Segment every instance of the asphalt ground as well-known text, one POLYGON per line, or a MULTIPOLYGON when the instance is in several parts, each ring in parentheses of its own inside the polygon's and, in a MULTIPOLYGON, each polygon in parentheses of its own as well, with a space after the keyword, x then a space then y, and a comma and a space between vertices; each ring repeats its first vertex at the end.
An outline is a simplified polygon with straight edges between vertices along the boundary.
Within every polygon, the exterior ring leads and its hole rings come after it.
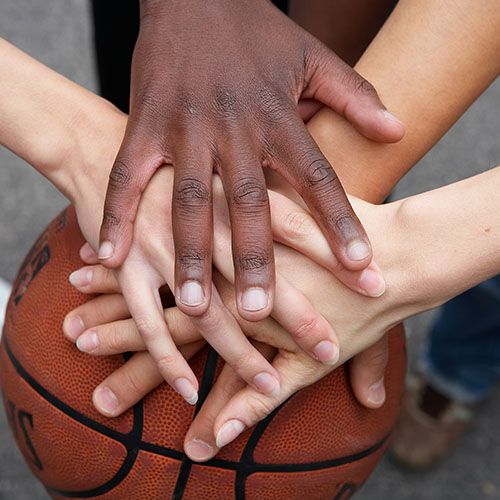
MULTIPOLYGON (((357 497, 363 500, 395 499, 430 500, 500 499, 500 391, 496 391, 488 402, 479 409, 477 416, 459 447, 449 459, 430 472, 424 473, 413 473, 400 469, 385 458, 357 497)), ((96 88, 88 4, 82 0, 3 0, 0 4, 0 35, 51 67, 91 90, 96 88)), ((497 81, 468 111, 439 144, 403 179, 395 192, 397 198, 431 189, 466 177, 500 164, 500 82, 497 81)), ((13 279, 25 254, 38 234, 66 203, 59 193, 26 164, 4 149, 0 149, 0 278, 9 281, 13 279)), ((0 500, 40 500, 48 498, 43 489, 33 478, 21 457, 10 435, 4 413, 0 409, 0 500)), ((411 359, 415 358, 420 343, 432 320, 432 311, 407 322, 411 359)), ((0 282, 0 303, 2 287, 0 282)))

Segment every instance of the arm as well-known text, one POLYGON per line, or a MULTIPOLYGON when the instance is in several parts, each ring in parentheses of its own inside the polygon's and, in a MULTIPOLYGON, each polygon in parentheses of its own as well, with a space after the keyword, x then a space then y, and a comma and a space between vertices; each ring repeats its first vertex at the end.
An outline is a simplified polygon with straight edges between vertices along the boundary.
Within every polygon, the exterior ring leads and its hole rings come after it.
POLYGON ((165 163, 175 165, 174 196, 172 203, 173 230, 175 245, 175 295, 178 306, 188 315, 200 315, 209 307, 211 292, 211 253, 212 243, 210 178, 215 169, 222 177, 233 223, 233 246, 236 287, 239 312, 249 320, 258 320, 267 316, 273 308, 275 274, 269 211, 263 166, 269 166, 282 174, 297 189, 320 222, 338 259, 347 270, 363 270, 372 262, 369 243, 331 167, 307 132, 298 112, 300 98, 315 98, 347 118, 362 133, 375 140, 398 141, 403 135, 403 126, 387 112, 374 91, 359 92, 359 88, 372 88, 325 46, 288 18, 267 0, 240 1, 222 0, 184 2, 140 0, 141 24, 132 64, 131 112, 125 136, 112 171, 105 205, 99 254, 104 265, 113 269, 123 263, 131 243, 135 216, 141 195, 155 171, 165 163), (198 300, 189 300, 195 293, 198 300))
MULTIPOLYGON (((500 166, 486 173, 437 190, 379 207, 353 199, 353 205, 373 241, 375 254, 385 270, 388 281, 388 291, 377 300, 361 297, 332 279, 327 270, 286 246, 276 245, 275 250, 279 269, 294 270, 286 277, 310 298, 339 333, 342 347, 339 364, 367 348, 382 337, 387 329, 412 315, 436 306, 477 283, 500 272, 500 219, 497 215, 500 209, 500 166), (464 202, 470 211, 456 211, 455 207, 464 202), (475 264, 469 265, 473 254, 475 264)), ((280 394, 264 397, 249 387, 242 389, 228 401, 227 387, 241 388, 228 364, 186 437, 186 450, 194 460, 207 460, 237 435, 230 434, 224 424, 232 420, 229 430, 234 431, 234 420, 240 421, 236 428, 241 430, 253 425, 299 389, 315 382, 337 366, 325 366, 306 356, 285 331, 271 319, 257 323, 245 322, 238 314, 234 304, 232 281, 234 277, 229 257, 230 230, 221 187, 216 183, 214 190, 217 210, 215 221, 216 241, 215 260, 223 276, 217 277, 217 288, 250 338, 279 350, 273 361, 282 382, 280 394), (202 458, 190 444, 194 440, 207 443, 210 454, 202 458)), ((329 245, 310 215, 285 197, 270 191, 270 198, 275 232, 286 237, 298 247, 306 240, 315 250, 318 260, 332 255, 329 245), (303 222, 298 226, 286 225, 291 216, 303 222)), ((106 355, 146 348, 132 322, 120 322, 120 335, 113 323, 100 325, 92 324, 92 315, 88 315, 88 304, 76 311, 89 322, 89 331, 79 339, 82 348, 92 331, 97 341, 90 351, 95 355, 106 355)), ((153 389, 163 379, 151 367, 149 358, 137 357, 121 370, 120 377, 113 373, 96 391, 96 403, 101 405, 100 390, 111 390, 118 396, 112 414, 108 408, 100 407, 108 415, 118 415, 128 407, 123 402, 133 403, 142 396, 125 383, 124 369, 140 377, 142 369, 149 374, 143 385, 145 391, 153 389)), ((164 195, 163 186, 173 175, 169 169, 158 173, 149 187, 138 214, 137 227, 141 227, 153 212, 167 213, 169 204, 164 195)), ((196 331, 174 307, 164 312, 176 344, 185 347, 197 339, 196 331)), ((107 283, 108 289, 118 291, 117 283, 107 283)))
MULTIPOLYGON (((373 161, 374 169, 368 168, 365 175, 360 175, 360 169, 356 170, 359 176, 357 186, 358 191, 363 190, 366 197, 379 200, 382 195, 377 189, 376 179, 389 183, 386 176, 390 173, 389 179, 394 179, 391 168, 395 168, 395 161, 399 160, 406 164, 406 158, 417 159, 421 154, 417 147, 422 141, 426 144, 433 144, 450 124, 448 119, 434 116, 433 120, 421 127, 413 120, 411 126, 412 143, 405 141, 390 154, 368 142, 360 141, 348 125, 342 122, 335 123, 321 138, 319 128, 312 129, 320 145, 326 139, 335 138, 339 152, 343 152, 340 168, 346 170, 348 152, 354 169, 358 165, 367 166, 369 161, 373 161)), ((460 114, 470 103, 489 78, 493 78, 497 70, 491 72, 491 63, 494 59, 496 47, 495 29, 490 28, 495 19, 494 13, 486 12, 491 22, 483 27, 480 19, 473 16, 469 17, 470 29, 474 29, 483 48, 479 57, 474 61, 481 66, 475 71, 468 65, 462 66, 469 72, 468 77, 457 80, 465 99, 454 99, 448 103, 449 110, 439 106, 439 100, 444 98, 438 93, 431 90, 449 89, 448 81, 438 81, 422 80, 432 88, 423 94, 429 97, 428 107, 432 110, 436 105, 443 115, 449 113, 453 116, 460 114)), ((390 71, 386 72, 382 64, 385 58, 384 54, 372 53, 372 61, 363 59, 365 71, 371 71, 373 75, 382 85, 384 94, 391 95, 390 77, 391 73, 398 74, 398 64, 402 65, 402 70, 409 69, 399 53, 409 47, 414 47, 413 52, 418 52, 417 48, 421 48, 421 40, 419 35, 408 28, 412 21, 419 21, 417 17, 408 21, 408 25, 400 34, 394 25, 392 31, 383 30, 382 34, 386 37, 384 45, 379 39, 379 49, 383 48, 391 53, 390 61, 391 65, 390 71), (407 44, 396 51, 396 45, 392 39, 395 30, 401 36, 397 39, 407 44), (404 36, 407 31, 412 37, 404 36)), ((422 94, 412 81, 401 81, 398 88, 407 98, 401 101, 406 113, 418 115, 420 111, 422 94), (417 92, 417 99, 411 100, 411 91, 417 92)), ((456 40, 451 41, 453 47, 465 51, 461 54, 466 59, 476 53, 473 44, 460 44, 462 33, 457 32, 456 40)), ((439 44, 431 36, 431 56, 433 51, 447 50, 448 45, 439 44)), ((454 65, 454 59, 429 58, 432 63, 446 63, 448 68, 454 65)), ((423 65, 415 65, 412 75, 418 82, 418 69, 427 74, 427 67, 423 65)), ((434 68, 437 75, 447 77, 449 72, 434 68)), ((126 407, 128 399, 122 399, 122 408, 126 407)), ((318 127, 320 117, 312 124, 318 127)), ((91 173, 97 176, 101 173, 96 170, 91 173)), ((478 14, 485 15, 483 10, 479 9, 478 14)), ((90 115, 95 114, 95 110, 89 110, 90 115)), ((102 164, 96 159, 94 165, 102 164)), ((102 181, 95 184, 102 187, 102 181)), ((407 1, 400 5, 408 6, 407 1)))
POLYGON ((378 144, 361 137, 349 124, 325 108, 308 123, 309 129, 327 157, 333 160, 337 172, 348 192, 363 199, 378 203, 384 200, 398 181, 446 132, 484 90, 495 80, 500 70, 500 20, 497 1, 472 2, 468 0, 445 0, 437 2, 426 0, 400 0, 391 16, 356 66, 356 70, 374 84, 383 100, 405 123, 405 137, 395 145, 378 144))
POLYGON ((99 225, 96 215, 102 209, 104 193, 103 183, 109 169, 100 166, 111 166, 126 125, 126 116, 106 101, 45 66, 4 40, 0 39, 0 89, 0 108, 1 112, 0 127, 0 143, 25 160, 50 181, 76 206, 79 216, 79 223, 88 241, 97 246, 99 225), (103 178, 96 174, 103 168, 103 178))

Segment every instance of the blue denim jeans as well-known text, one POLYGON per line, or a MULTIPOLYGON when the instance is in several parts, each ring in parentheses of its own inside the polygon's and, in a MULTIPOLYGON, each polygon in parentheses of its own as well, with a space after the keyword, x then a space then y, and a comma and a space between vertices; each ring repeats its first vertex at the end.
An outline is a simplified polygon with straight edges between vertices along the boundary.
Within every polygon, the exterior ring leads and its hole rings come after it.
POLYGON ((442 306, 439 316, 428 338, 421 360, 421 367, 428 382, 437 390, 448 396, 466 403, 476 403, 486 398, 493 386, 500 377, 500 275, 469 290, 442 306))

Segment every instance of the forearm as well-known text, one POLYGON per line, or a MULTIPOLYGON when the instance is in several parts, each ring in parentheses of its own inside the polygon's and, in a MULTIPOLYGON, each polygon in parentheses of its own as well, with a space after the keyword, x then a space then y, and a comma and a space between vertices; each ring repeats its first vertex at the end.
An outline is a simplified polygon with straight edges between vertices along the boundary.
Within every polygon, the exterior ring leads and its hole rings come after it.
POLYGON ((72 201, 81 184, 90 183, 91 179, 83 181, 82 174, 88 170, 94 158, 111 165, 116 149, 114 142, 107 144, 107 135, 114 136, 117 132, 123 134, 124 120, 119 119, 120 113, 107 102, 40 63, 4 40, 0 39, 0 87, 2 91, 0 95, 0 143, 28 162, 72 201))
POLYGON ((496 167, 484 173, 444 187, 403 200, 397 216, 400 220, 402 252, 408 254, 408 275, 419 276, 417 286, 409 287, 407 294, 415 293, 425 300, 422 306, 434 307, 500 272, 500 195, 500 167, 496 167))
POLYGON ((389 110, 404 122, 407 131, 403 140, 395 144, 378 144, 363 138, 339 116, 327 109, 322 110, 309 124, 309 129, 325 155, 329 158, 347 191, 369 201, 381 203, 397 182, 440 138, 497 76, 500 68, 500 13, 497 1, 472 2, 468 0, 401 0, 385 25, 357 64, 356 69, 374 85, 389 110))

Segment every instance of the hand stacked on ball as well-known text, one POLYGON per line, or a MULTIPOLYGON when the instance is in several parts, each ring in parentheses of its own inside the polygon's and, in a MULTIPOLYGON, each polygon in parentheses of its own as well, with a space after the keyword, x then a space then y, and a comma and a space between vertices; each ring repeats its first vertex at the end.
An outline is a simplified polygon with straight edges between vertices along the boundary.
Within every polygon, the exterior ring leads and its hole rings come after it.
MULTIPOLYGON (((187 358, 204 345, 200 330, 226 360, 227 364, 186 438, 186 451, 194 460, 207 460, 245 429, 257 423, 296 391, 316 381, 381 337, 387 329, 404 317, 393 299, 405 286, 403 268, 409 261, 379 252, 392 288, 378 301, 353 292, 333 278, 326 266, 332 261, 332 255, 327 242, 309 214, 285 196, 271 190, 269 194, 275 238, 289 245, 274 244, 278 267, 277 294, 272 317, 260 322, 250 322, 240 317, 234 301, 233 274, 230 256, 230 234, 228 214, 219 180, 214 178, 215 233, 214 262, 216 267, 213 314, 192 319, 175 307, 161 311, 155 300, 151 298, 151 317, 127 321, 127 302, 132 307, 163 284, 150 263, 161 269, 173 268, 173 243, 168 224, 160 226, 151 222, 159 216, 168 222, 170 202, 168 193, 173 181, 172 168, 166 167, 156 173, 140 204, 130 257, 114 276, 97 264, 98 258, 87 244, 82 250, 82 257, 88 265, 71 276, 72 282, 84 293, 107 293, 69 313, 65 325, 65 333, 82 351, 95 355, 106 355, 132 351, 138 352, 119 370, 102 383, 94 392, 94 403, 101 412, 109 416, 119 415, 161 383, 165 377, 146 348, 142 337, 152 331, 166 329, 187 358), (309 354, 325 332, 331 333, 331 323, 339 333, 340 352, 329 363, 322 363, 309 354), (257 346, 263 359, 271 360, 269 371, 277 382, 267 390, 257 387, 251 366, 256 363, 246 343, 257 346), (246 335, 238 346, 240 327, 246 335), (309 255, 324 265, 316 264, 300 252, 309 255), (293 331, 293 323, 303 324, 303 328, 293 331), (324 315, 319 316, 309 301, 324 315), (124 296, 115 295, 125 290, 124 296)), ((351 364, 353 389, 361 401, 371 407, 379 407, 384 401, 383 373, 386 361, 383 348, 357 356, 351 364)), ((355 200, 359 215, 378 244, 391 227, 397 236, 397 216, 399 204, 377 207, 355 200)), ((165 372, 171 367, 165 362, 165 372)))

